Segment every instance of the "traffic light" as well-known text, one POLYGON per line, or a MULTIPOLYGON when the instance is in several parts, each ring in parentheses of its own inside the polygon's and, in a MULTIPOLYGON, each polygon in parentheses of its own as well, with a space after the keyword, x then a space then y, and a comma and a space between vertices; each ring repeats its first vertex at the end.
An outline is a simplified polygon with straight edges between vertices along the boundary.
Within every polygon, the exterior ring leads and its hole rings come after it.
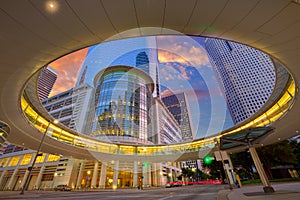
POLYGON ((203 158, 203 160, 204 164, 208 165, 211 164, 214 159, 214 157, 207 155, 203 158))

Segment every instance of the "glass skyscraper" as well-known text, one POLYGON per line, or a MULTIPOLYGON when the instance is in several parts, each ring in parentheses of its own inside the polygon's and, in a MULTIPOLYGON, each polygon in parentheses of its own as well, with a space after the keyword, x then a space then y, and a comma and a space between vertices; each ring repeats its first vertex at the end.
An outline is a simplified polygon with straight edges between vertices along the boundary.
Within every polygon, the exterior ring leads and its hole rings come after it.
POLYGON ((275 73, 274 66, 270 57, 262 52, 250 47, 236 43, 223 40, 207 38, 205 42, 206 49, 208 53, 211 63, 215 71, 224 94, 234 124, 237 124, 247 119, 261 108, 265 104, 272 92, 275 82, 275 73))
POLYGON ((194 135, 192 127, 192 120, 191 120, 189 112, 190 112, 186 96, 184 93, 177 93, 179 94, 174 94, 163 97, 162 100, 165 105, 174 117, 178 123, 181 130, 182 137, 183 141, 190 141, 194 139, 194 135))
POLYGON ((152 94, 154 87, 152 79, 145 73, 141 70, 126 66, 112 66, 100 72, 95 79, 95 86, 96 90, 95 97, 95 117, 93 127, 93 136, 116 136, 122 140, 122 137, 131 137, 133 142, 137 142, 132 138, 137 138, 143 141, 148 140, 152 136, 151 113, 150 109, 153 102, 152 94))

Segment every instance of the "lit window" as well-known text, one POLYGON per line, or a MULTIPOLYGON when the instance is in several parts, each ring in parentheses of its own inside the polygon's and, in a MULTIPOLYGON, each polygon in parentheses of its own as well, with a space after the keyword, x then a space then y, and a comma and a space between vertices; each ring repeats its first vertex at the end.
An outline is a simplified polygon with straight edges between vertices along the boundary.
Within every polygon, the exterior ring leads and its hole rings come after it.
POLYGON ((20 158, 20 156, 14 156, 13 158, 12 156, 11 162, 10 160, 9 166, 16 166, 17 165, 20 158))
POLYGON ((47 161, 48 162, 54 162, 59 160, 60 158, 60 156, 56 156, 56 155, 49 154, 47 161))
POLYGON ((25 155, 24 155, 20 165, 25 165, 29 164, 32 157, 32 154, 27 154, 25 155))
POLYGON ((46 154, 43 153, 42 155, 37 157, 36 162, 36 163, 40 163, 44 162, 45 156, 46 154))
POLYGON ((4 158, 0 160, 0 167, 6 167, 8 163, 9 159, 10 158, 4 158))

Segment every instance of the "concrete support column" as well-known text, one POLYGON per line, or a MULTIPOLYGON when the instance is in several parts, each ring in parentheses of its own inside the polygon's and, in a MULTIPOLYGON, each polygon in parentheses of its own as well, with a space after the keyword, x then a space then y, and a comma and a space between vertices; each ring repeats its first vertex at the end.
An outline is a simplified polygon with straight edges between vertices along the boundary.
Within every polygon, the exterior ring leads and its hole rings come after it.
POLYGON ((92 178, 91 183, 91 188, 96 188, 97 181, 98 175, 98 168, 99 164, 97 160, 95 162, 92 178))
POLYGON ((79 173, 78 174, 77 178, 76 187, 77 189, 81 188, 81 184, 83 172, 84 162, 83 160, 80 165, 79 173))
POLYGON ((3 170, 1 175, 0 178, 0 187, 1 187, 4 176, 6 174, 6 170, 3 170))
POLYGON ((12 184, 16 174, 18 170, 18 168, 15 168, 15 169, 11 177, 10 178, 8 183, 6 187, 6 190, 11 190, 12 188, 12 184))
POLYGON ((29 170, 26 170, 26 171, 20 185, 20 188, 23 188, 27 178, 29 174, 29 170))
POLYGON ((19 159, 15 169, 10 179, 9 180, 9 181, 6 187, 7 190, 11 190, 12 189, 12 185, 15 178, 16 173, 18 172, 18 168, 23 158, 23 155, 21 155, 19 159))
POLYGON ((154 186, 158 186, 159 182, 158 184, 158 176, 157 167, 157 163, 153 163, 154 178, 153 183, 154 186))
POLYGON ((142 174, 143 178, 142 181, 143 187, 147 186, 148 176, 147 178, 148 172, 147 174, 148 170, 147 172, 147 167, 144 163, 142 166, 142 174))
POLYGON ((160 182, 160 186, 164 186, 166 182, 166 177, 168 176, 164 176, 163 168, 163 164, 161 162, 159 165, 159 171, 160 175, 159 176, 160 182))
POLYGON ((113 182, 113 189, 117 189, 118 185, 118 179, 119 165, 119 160, 118 160, 114 162, 114 167, 113 182))
POLYGON ((171 167, 169 169, 168 178, 169 176, 169 182, 173 182, 173 170, 171 166, 170 165, 167 167, 171 167))
POLYGON ((229 164, 228 170, 229 168, 228 172, 228 176, 231 176, 229 178, 233 180, 233 184, 237 183, 236 182, 236 178, 233 170, 234 169, 231 159, 230 154, 229 156, 227 152, 226 152, 229 164))
POLYGON ((272 193, 274 192, 274 188, 272 187, 271 186, 264 170, 260 160, 258 156, 255 148, 251 146, 250 146, 249 150, 252 158, 254 162, 256 168, 259 174, 261 180, 264 187, 263 188, 265 193, 272 193))
POLYGON ((106 178, 107 162, 102 162, 101 169, 99 184, 99 188, 103 188, 103 189, 105 188, 106 178))
MULTIPOLYGON (((41 185, 42 176, 44 171, 46 161, 47 161, 49 154, 46 154, 44 161, 45 159, 45 161, 41 167, 41 168, 40 170, 37 178, 35 184, 36 189, 40 189, 41 185)), ((31 159, 31 165, 33 160, 34 159, 31 159)))
POLYGON ((138 162, 136 161, 134 161, 133 166, 133 187, 137 187, 138 185, 138 162))
POLYGON ((36 189, 40 189, 42 177, 44 170, 45 166, 43 165, 40 170, 37 178, 35 184, 36 189))
POLYGON ((152 164, 149 163, 148 170, 147 168, 148 172, 147 171, 148 179, 148 183, 146 183, 150 186, 152 186, 152 175, 151 177, 152 164))

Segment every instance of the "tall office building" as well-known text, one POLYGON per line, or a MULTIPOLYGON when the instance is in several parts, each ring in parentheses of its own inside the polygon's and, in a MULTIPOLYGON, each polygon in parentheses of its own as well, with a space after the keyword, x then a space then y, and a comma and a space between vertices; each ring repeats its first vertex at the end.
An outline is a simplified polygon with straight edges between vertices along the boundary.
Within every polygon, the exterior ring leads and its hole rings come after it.
POLYGON ((183 141, 190 141, 194 139, 194 135, 192 125, 192 120, 190 117, 190 111, 189 106, 185 93, 177 93, 179 94, 174 94, 163 97, 162 100, 163 102, 167 108, 172 114, 178 123, 180 127, 183 141))
POLYGON ((136 55, 136 68, 143 70, 145 72, 150 75, 154 82, 154 91, 153 96, 156 97, 160 97, 160 84, 159 77, 158 62, 158 58, 157 49, 145 49, 136 55))
POLYGON ((219 80, 220 85, 223 90, 226 101, 234 123, 237 124, 247 119, 261 108, 270 96, 274 87, 275 81, 275 73, 273 63, 269 56, 253 48, 243 45, 223 40, 213 39, 206 39, 205 44, 210 60, 219 80))
POLYGON ((146 143, 152 135, 152 127, 148 124, 151 124, 151 111, 150 109, 153 101, 152 94, 154 87, 152 80, 146 73, 141 70, 126 66, 112 66, 102 71, 96 76, 95 81, 96 92, 95 95, 95 118, 93 126, 93 130, 94 136, 100 137, 102 136, 109 137, 111 141, 116 141, 120 139, 124 142, 141 143, 146 143), (127 137, 130 137, 130 140, 126 140, 127 137))
POLYGON ((44 99, 48 98, 49 95, 57 78, 58 73, 52 68, 49 66, 48 66, 41 69, 40 74, 38 80, 38 85, 37 89, 40 100, 44 100, 44 99))
POLYGON ((85 123, 88 116, 88 111, 90 103, 90 99, 94 91, 92 87, 87 84, 82 84, 71 89, 51 97, 43 100, 42 103, 43 105, 50 114, 61 123, 73 130, 74 130, 82 134, 85 130, 86 123, 85 123))

